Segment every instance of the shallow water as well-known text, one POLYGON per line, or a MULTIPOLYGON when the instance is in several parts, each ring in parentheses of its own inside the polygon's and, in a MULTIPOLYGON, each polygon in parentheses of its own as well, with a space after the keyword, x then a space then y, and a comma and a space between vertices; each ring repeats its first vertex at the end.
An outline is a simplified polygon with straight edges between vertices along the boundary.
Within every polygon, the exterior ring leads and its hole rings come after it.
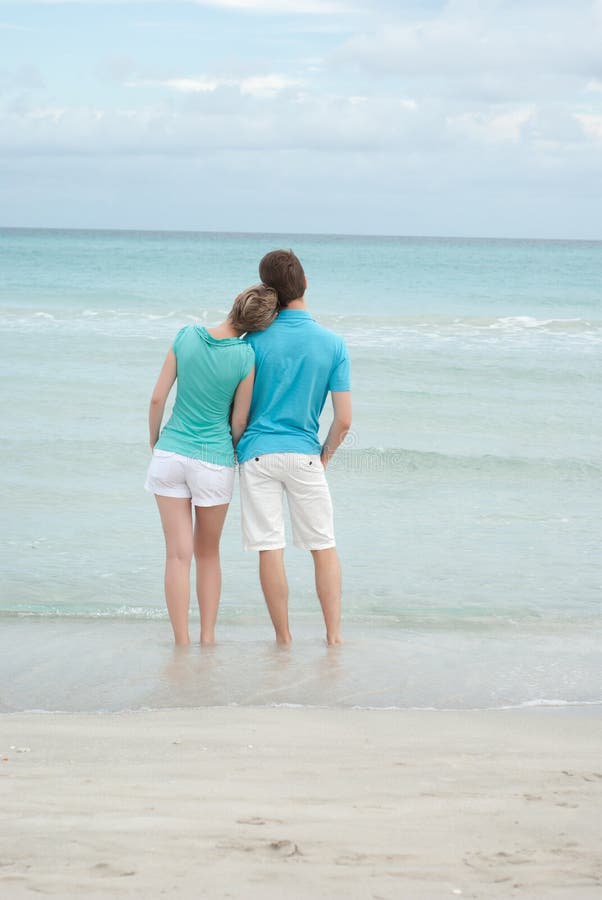
POLYGON ((220 641, 212 647, 173 648, 167 622, 40 618, 3 620, 0 641, 0 710, 107 711, 147 708, 288 704, 292 705, 382 708, 491 708, 539 705, 600 704, 592 689, 599 671, 599 645, 594 631, 601 623, 592 621, 590 634, 556 626, 488 624, 466 628, 443 622, 436 629, 420 618, 392 626, 389 622, 368 626, 347 622, 345 645, 329 649, 320 637, 318 616, 313 622, 297 623, 294 644, 279 648, 272 640, 267 620, 262 627, 251 621, 222 623, 220 641))

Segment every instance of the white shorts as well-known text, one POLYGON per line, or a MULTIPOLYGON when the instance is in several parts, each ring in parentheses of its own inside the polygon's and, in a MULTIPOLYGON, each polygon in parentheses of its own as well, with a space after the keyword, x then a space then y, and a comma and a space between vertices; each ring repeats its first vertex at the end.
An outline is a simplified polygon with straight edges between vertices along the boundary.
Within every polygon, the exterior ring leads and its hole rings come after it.
POLYGON ((155 449, 146 475, 145 490, 160 496, 191 499, 193 505, 203 507, 215 506, 230 503, 232 497, 234 478, 234 467, 217 465, 197 459, 184 456, 174 452, 155 449))
POLYGON ((255 457, 240 465, 241 520, 245 550, 257 550, 282 549, 286 545, 283 514, 283 498, 286 493, 291 521, 294 544, 303 549, 314 550, 327 549, 335 546, 332 503, 324 469, 319 456, 295 453, 275 453, 255 457))

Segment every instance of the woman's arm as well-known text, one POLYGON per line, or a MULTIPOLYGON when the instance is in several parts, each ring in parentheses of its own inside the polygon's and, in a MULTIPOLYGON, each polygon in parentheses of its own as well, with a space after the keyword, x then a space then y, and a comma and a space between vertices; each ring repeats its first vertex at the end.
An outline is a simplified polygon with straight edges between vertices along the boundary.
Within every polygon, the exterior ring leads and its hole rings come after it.
POLYGON ((177 377, 177 371, 176 356, 171 348, 166 357, 158 379, 154 388, 150 403, 149 412, 149 437, 151 450, 153 449, 159 438, 160 429, 164 411, 165 404, 170 391, 177 377))
POLYGON ((235 449, 247 425, 253 390, 255 369, 253 367, 249 373, 239 384, 235 393, 232 407, 231 422, 232 441, 235 449))

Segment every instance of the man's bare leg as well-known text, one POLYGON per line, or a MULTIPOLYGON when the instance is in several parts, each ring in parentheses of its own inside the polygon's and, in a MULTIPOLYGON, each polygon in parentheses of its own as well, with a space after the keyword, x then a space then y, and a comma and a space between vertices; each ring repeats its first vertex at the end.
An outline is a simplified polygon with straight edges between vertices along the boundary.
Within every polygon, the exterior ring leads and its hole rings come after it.
POLYGON ((260 579, 266 603, 276 634, 276 641, 280 644, 289 644, 292 638, 289 630, 288 613, 288 585, 284 565, 284 553, 283 549, 259 551, 259 560, 260 579))
POLYGON ((343 642, 340 634, 341 612, 341 570, 336 548, 327 548, 329 549, 311 551, 314 560, 316 589, 321 604, 326 630, 326 640, 329 645, 339 644, 343 642))

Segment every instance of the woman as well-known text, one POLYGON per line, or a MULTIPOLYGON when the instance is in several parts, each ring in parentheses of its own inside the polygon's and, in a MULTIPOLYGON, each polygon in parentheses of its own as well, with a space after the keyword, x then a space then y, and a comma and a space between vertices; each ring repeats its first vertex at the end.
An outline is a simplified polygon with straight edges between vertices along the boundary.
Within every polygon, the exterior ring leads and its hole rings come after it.
POLYGON ((240 340, 242 333, 265 329, 277 315, 277 293, 264 285, 258 285, 247 289, 238 295, 226 320, 214 328, 191 325, 180 329, 166 358, 152 395, 149 413, 150 444, 153 453, 144 488, 156 495, 166 543, 165 595, 176 644, 190 644, 188 625, 191 561, 194 553, 196 565, 196 587, 201 619, 201 644, 213 644, 221 587, 219 543, 232 492, 234 477, 234 449, 246 426, 254 382, 254 353, 249 344, 240 340), (166 399, 177 377, 177 394, 171 417, 159 435, 166 399))

